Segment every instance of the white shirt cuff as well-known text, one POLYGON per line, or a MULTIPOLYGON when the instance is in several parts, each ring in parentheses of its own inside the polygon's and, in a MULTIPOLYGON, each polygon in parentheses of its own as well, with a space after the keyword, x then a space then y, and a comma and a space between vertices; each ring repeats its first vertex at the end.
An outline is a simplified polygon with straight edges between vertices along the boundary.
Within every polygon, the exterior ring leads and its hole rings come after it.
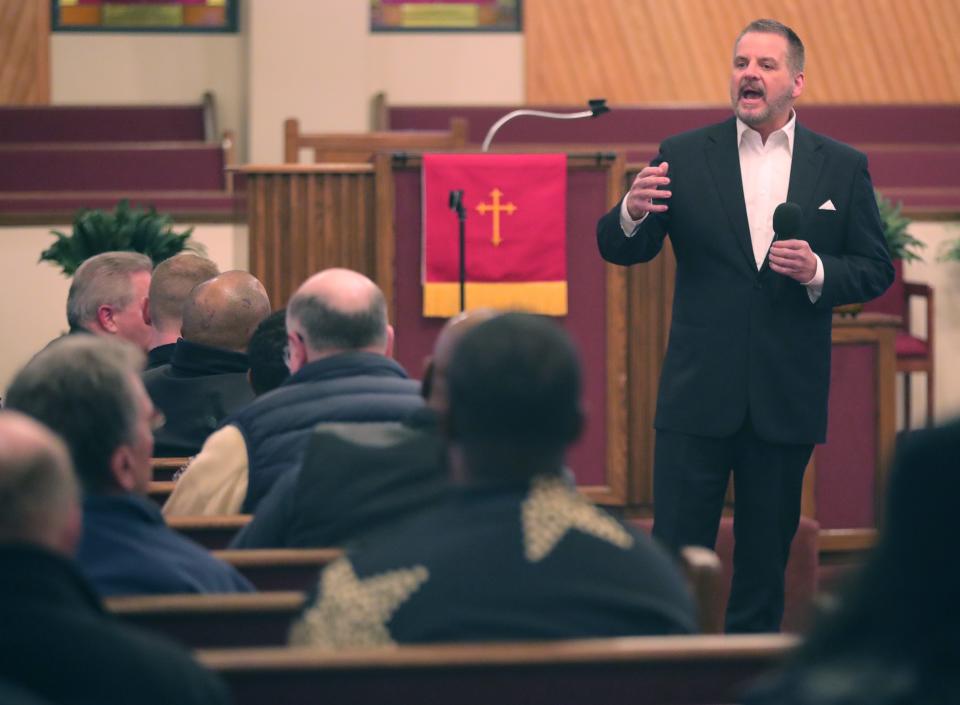
POLYGON ((824 279, 824 271, 822 261, 818 255, 815 255, 817 262, 816 272, 811 280, 803 284, 807 289, 808 299, 815 304, 822 294, 824 279))
POLYGON ((634 220, 631 218, 626 206, 626 198, 624 197, 621 201, 620 216, 620 224, 625 236, 629 238, 634 236, 638 227, 646 217, 648 213, 645 213, 639 220, 634 220))

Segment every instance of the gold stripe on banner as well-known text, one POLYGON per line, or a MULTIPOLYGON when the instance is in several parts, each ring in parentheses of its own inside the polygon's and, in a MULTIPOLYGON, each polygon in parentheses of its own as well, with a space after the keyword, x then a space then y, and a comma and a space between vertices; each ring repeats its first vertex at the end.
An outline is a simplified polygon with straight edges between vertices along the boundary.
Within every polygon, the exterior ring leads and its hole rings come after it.
MULTIPOLYGON (((552 282, 490 283, 467 282, 465 294, 466 308, 471 309, 487 307, 497 309, 522 311, 554 316, 567 316, 567 281, 552 282)), ((460 312, 460 287, 458 283, 426 283, 424 287, 424 317, 450 317, 460 312)))

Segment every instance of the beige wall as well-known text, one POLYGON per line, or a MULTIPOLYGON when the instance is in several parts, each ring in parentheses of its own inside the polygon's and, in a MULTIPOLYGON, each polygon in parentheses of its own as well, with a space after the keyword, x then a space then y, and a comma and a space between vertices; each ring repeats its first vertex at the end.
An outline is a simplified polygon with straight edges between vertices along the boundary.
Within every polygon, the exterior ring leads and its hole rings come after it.
POLYGON ((216 98, 220 130, 231 129, 242 136, 246 131, 245 100, 244 37, 240 35, 187 35, 100 33, 61 33, 52 34, 51 46, 52 102, 56 104, 129 104, 150 103, 169 104, 198 103, 205 91, 212 91, 216 98))
MULTIPOLYGON (((4 296, 0 297, 0 316, 5 334, 0 353, 0 390, 4 390, 18 369, 49 341, 67 329, 65 305, 69 281, 53 264, 37 262, 41 251, 51 244, 50 227, 0 227, 0 279, 3 283, 4 296)), ((203 224, 195 227, 194 239, 205 247, 208 255, 223 270, 247 268, 247 235, 245 226, 203 224)), ((59 226, 61 230, 70 226, 59 226)))
POLYGON ((523 103, 523 39, 521 34, 370 34, 367 0, 282 0, 249 0, 249 140, 251 161, 269 163, 282 160, 282 124, 287 117, 297 117, 306 131, 361 131, 369 129, 369 99, 374 93, 385 90, 391 103, 444 104, 523 103))

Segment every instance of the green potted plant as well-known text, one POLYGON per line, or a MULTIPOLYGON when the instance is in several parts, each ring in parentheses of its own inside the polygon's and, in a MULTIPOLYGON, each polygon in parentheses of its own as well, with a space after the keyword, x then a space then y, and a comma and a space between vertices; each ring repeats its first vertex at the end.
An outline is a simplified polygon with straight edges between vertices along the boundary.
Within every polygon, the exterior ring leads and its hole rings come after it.
POLYGON ((146 211, 132 208, 127 200, 122 200, 112 212, 95 209, 80 210, 74 218, 72 232, 51 231, 57 238, 55 242, 41 253, 39 261, 48 261, 59 265, 66 276, 72 276, 83 261, 99 253, 110 251, 133 251, 147 255, 153 260, 154 265, 184 250, 201 250, 200 246, 189 241, 193 228, 178 232, 174 231, 172 218, 168 215, 157 213, 153 207, 146 211))
POLYGON ((890 255, 893 260, 902 262, 909 261, 923 261, 918 251, 926 247, 925 243, 912 236, 908 231, 911 221, 901 214, 902 204, 898 203, 895 205, 878 191, 874 190, 887 244, 890 255))

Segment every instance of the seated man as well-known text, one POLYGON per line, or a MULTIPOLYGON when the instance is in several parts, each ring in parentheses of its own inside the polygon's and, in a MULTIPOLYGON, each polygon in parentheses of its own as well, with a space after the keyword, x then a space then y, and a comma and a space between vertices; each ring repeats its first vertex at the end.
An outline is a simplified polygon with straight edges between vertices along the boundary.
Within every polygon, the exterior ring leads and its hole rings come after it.
POLYGON ((623 525, 579 495, 564 477, 564 453, 581 431, 580 370, 573 344, 554 323, 527 314, 504 314, 468 330, 455 347, 447 374, 448 408, 442 425, 448 437, 450 478, 458 487, 445 503, 358 547, 323 570, 314 600, 291 630, 291 643, 333 648, 428 642, 530 640, 694 632, 696 625, 694 605, 672 560, 646 536, 623 525))
POLYGON ((280 387, 261 397, 225 421, 225 425, 209 437, 199 455, 185 468, 164 508, 165 515, 252 513, 279 477, 298 466, 313 426, 322 422, 369 422, 398 421, 422 406, 417 382, 409 378, 401 366, 388 357, 392 348, 393 330, 387 323, 386 306, 381 290, 367 277, 346 269, 329 269, 310 277, 292 296, 286 310, 288 366, 292 374, 280 387))
POLYGON ((381 530, 438 502, 447 488, 443 447, 435 416, 446 408, 445 375, 453 345, 467 330, 495 314, 491 310, 482 309, 450 319, 438 337, 433 357, 429 364, 422 391, 428 406, 402 421, 376 424, 319 424, 313 432, 301 467, 281 477, 261 503, 253 519, 234 539, 230 548, 310 547, 342 546, 360 536, 381 530))
POLYGON ((131 343, 146 353, 151 344, 152 330, 148 324, 148 294, 153 266, 152 261, 146 255, 126 251, 101 253, 84 261, 74 274, 68 294, 67 305, 67 317, 71 334, 84 333, 118 337, 131 343))
POLYGON ((153 270, 149 291, 147 311, 148 315, 147 322, 152 330, 146 368, 151 369, 170 363, 177 340, 181 334, 183 306, 193 288, 197 285, 219 275, 217 264, 207 258, 191 253, 181 253, 163 261, 153 270))
MULTIPOLYGON (((71 558, 81 531, 79 491, 68 453, 62 442, 37 422, 17 412, 0 411, 0 575, 0 682, 17 685, 53 703, 110 703, 116 705, 153 704, 216 705, 229 702, 228 694, 218 679, 198 666, 185 651, 151 635, 123 625, 105 611, 98 598, 71 558)), ((6 686, 0 693, 0 702, 11 703, 6 686)))
POLYGON ((67 444, 75 469, 84 486, 83 531, 78 552, 79 567, 102 596, 151 593, 251 591, 251 585, 230 566, 212 557, 207 551, 168 528, 155 504, 145 496, 152 473, 152 423, 157 417, 139 376, 145 356, 127 344, 92 336, 72 336, 51 344, 18 373, 8 390, 6 406, 31 416, 59 434, 67 444))
POLYGON ((248 380, 255 395, 259 396, 278 387, 289 377, 290 373, 285 361, 286 339, 285 308, 272 313, 259 324, 251 337, 247 350, 249 367, 248 380))
POLYGON ((176 344, 170 364, 146 371, 143 375, 144 384, 154 404, 165 417, 165 423, 154 432, 155 457, 178 457, 195 455, 224 418, 248 404, 255 397, 247 379, 248 364, 246 348, 256 326, 270 314, 270 303, 263 285, 248 272, 229 271, 199 284, 189 294, 182 310, 181 338, 176 344))

